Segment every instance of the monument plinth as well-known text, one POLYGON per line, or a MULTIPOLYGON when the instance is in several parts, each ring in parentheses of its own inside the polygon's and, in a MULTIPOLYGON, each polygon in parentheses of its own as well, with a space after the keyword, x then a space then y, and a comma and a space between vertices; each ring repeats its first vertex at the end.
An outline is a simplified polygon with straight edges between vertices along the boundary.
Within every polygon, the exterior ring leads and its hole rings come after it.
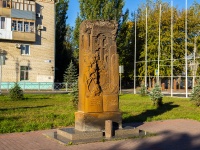
POLYGON ((119 67, 117 50, 116 43, 116 39, 117 23, 114 21, 85 21, 80 25, 79 52, 79 99, 78 110, 75 114, 75 129, 81 131, 102 131, 105 127, 105 120, 111 120, 118 125, 119 129, 122 124, 121 114, 119 110, 119 99, 118 95, 119 87, 119 67))

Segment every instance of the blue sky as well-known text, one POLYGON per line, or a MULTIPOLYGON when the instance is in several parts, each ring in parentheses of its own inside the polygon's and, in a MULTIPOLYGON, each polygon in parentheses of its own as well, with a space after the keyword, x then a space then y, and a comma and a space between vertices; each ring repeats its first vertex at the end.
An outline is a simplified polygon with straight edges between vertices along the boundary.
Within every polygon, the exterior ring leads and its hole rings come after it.
MULTIPOLYGON (((68 15, 67 24, 71 24, 69 25, 73 26, 75 25, 75 20, 79 11, 79 4, 78 0, 69 0, 69 8, 67 14, 68 15)), ((125 0, 125 4, 124 9, 125 10, 128 8, 130 12, 130 13, 136 11, 138 7, 140 4, 145 2, 147 0, 125 0)), ((178 9, 182 9, 185 8, 186 4, 186 0, 173 0, 173 4, 174 6, 180 8, 178 9)), ((195 1, 193 0, 187 0, 187 7, 191 6, 191 4, 195 1)), ((171 4, 171 0, 162 0, 163 2, 167 2, 171 4)), ((195 0, 199 3, 200 3, 200 0, 195 0)))

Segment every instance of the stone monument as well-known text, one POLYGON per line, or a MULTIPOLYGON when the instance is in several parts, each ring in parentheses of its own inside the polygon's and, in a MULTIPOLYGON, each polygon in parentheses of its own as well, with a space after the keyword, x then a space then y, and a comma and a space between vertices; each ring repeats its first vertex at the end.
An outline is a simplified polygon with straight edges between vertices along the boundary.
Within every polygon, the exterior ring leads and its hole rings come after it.
POLYGON ((79 99, 78 110, 75 114, 75 129, 81 131, 100 131, 104 130, 105 126, 105 120, 111 120, 120 129, 122 125, 122 121, 121 114, 119 110, 119 98, 118 94, 119 90, 119 67, 117 50, 116 43, 116 33, 118 25, 115 21, 88 21, 88 20, 81 23, 80 27, 79 50, 79 99))
POLYGON ((118 95, 119 91, 119 70, 118 57, 116 45, 116 39, 117 23, 114 21, 85 21, 80 25, 80 29, 79 62, 79 99, 78 110, 75 114, 75 128, 71 127, 63 128, 59 129, 55 132, 46 134, 46 136, 53 138, 57 140, 62 143, 85 143, 98 141, 104 139, 108 140, 114 138, 118 139, 134 137, 146 135, 146 132, 143 131, 131 126, 123 127, 122 129, 122 119, 121 114, 119 110, 119 99, 118 95))

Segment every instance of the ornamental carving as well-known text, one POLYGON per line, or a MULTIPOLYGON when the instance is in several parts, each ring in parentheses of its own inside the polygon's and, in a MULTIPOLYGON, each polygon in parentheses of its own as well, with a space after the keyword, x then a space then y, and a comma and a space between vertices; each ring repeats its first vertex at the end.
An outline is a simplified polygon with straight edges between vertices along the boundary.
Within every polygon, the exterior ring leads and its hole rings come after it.
POLYGON ((90 112, 118 111, 118 101, 119 79, 119 70, 118 57, 116 45, 116 39, 117 23, 114 21, 102 21, 85 21, 81 23, 80 30, 80 37, 79 42, 80 40, 79 63, 79 111, 90 112))

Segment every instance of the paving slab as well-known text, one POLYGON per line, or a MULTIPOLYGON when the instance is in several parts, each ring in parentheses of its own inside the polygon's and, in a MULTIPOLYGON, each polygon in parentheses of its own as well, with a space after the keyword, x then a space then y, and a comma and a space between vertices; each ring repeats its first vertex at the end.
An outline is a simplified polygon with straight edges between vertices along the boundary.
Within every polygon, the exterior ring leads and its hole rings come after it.
POLYGON ((47 130, 30 132, 3 134, 0 135, 0 150, 79 150, 77 149, 86 150, 200 150, 200 122, 188 119, 178 119, 174 120, 156 121, 150 122, 138 123, 134 123, 131 125, 138 127, 139 129, 149 131, 157 134, 158 135, 144 138, 129 139, 112 141, 89 143, 85 144, 73 145, 65 145, 60 143, 55 140, 46 137, 44 134, 50 131, 56 131, 55 129, 51 130, 47 130))

